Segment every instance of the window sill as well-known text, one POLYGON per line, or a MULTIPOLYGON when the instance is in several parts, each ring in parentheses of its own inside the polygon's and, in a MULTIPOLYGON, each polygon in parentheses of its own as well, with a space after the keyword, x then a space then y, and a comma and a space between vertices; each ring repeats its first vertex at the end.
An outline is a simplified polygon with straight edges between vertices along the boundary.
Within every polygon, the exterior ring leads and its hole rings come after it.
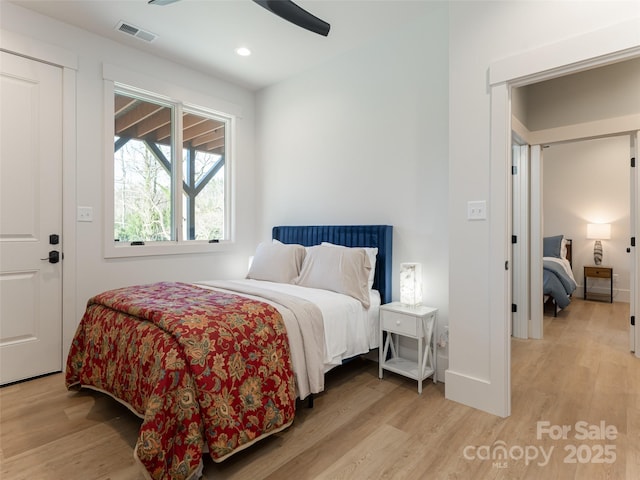
POLYGON ((174 242, 150 242, 144 245, 131 245, 127 242, 119 245, 117 243, 105 246, 104 258, 123 258, 136 257, 159 256, 187 254, 214 253, 219 252, 228 251, 233 244, 232 241, 227 240, 214 243, 210 243, 206 241, 174 242))

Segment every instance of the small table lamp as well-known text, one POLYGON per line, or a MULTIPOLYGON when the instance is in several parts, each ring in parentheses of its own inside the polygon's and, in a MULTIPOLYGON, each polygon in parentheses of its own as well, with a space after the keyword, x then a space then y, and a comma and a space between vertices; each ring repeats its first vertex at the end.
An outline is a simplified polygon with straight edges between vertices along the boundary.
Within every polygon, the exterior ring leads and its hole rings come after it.
POLYGON ((416 306, 421 304, 422 300, 422 271, 421 264, 417 263, 401 263, 400 268, 400 302, 405 305, 410 306, 416 306))
POLYGON ((602 261, 603 253, 602 245, 600 240, 607 240, 611 238, 611 224, 593 224, 589 223, 591 224, 587 224, 587 239, 591 239, 595 240, 594 247, 594 261, 595 265, 600 265, 602 261))

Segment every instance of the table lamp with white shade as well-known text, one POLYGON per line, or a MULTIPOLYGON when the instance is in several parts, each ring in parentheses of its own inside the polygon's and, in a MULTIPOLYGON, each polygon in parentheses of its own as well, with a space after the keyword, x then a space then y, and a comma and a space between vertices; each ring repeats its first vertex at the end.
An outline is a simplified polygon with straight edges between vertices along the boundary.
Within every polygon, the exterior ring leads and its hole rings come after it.
POLYGON ((611 237, 611 224, 597 224, 589 223, 587 226, 587 239, 595 240, 594 247, 594 261, 595 265, 601 265, 602 262, 603 252, 601 240, 609 240, 611 237))

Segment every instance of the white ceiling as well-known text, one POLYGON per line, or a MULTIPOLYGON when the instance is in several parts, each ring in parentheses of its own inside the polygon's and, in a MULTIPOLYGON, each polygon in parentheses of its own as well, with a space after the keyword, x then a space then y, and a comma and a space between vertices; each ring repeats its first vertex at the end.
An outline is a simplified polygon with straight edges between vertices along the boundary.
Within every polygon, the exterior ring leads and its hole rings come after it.
POLYGON ((355 48, 427 12, 436 2, 428 0, 297 0, 298 5, 331 24, 331 30, 327 38, 303 29, 280 18, 250 0, 184 0, 165 6, 149 5, 146 0, 15 0, 13 3, 122 43, 169 59, 205 73, 236 83, 253 90, 259 89, 311 68, 347 51, 355 48), (121 20, 159 36, 154 42, 148 43, 114 29, 121 20), (240 57, 234 52, 238 46, 246 46, 254 52, 248 57, 240 57))

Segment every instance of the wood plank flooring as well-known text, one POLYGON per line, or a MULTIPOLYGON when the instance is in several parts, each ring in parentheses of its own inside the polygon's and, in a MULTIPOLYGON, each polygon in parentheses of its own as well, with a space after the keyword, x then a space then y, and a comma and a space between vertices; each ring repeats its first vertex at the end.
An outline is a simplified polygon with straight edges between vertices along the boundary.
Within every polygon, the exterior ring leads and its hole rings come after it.
MULTIPOLYGON (((545 340, 512 340, 512 415, 506 420, 444 399, 444 384, 425 381, 423 395, 417 395, 415 382, 387 372, 383 381, 377 378, 377 363, 365 360, 357 361, 329 374, 326 392, 316 398, 314 409, 300 407, 292 427, 219 464, 206 460, 203 479, 249 479, 253 480, 308 479, 628 479, 640 478, 640 361, 628 351, 628 304, 576 300, 556 318, 545 317, 545 340), (580 439, 583 429, 599 437, 601 421, 617 431, 613 439, 580 439), (537 422, 546 422, 552 433, 566 425, 570 427, 565 439, 539 433, 537 422), (490 458, 499 452, 507 452, 504 458, 490 458)), ((108 396, 93 391, 67 392, 64 387, 62 373, 0 388, 0 479, 5 480, 140 480, 144 478, 131 454, 141 420, 108 396)))

